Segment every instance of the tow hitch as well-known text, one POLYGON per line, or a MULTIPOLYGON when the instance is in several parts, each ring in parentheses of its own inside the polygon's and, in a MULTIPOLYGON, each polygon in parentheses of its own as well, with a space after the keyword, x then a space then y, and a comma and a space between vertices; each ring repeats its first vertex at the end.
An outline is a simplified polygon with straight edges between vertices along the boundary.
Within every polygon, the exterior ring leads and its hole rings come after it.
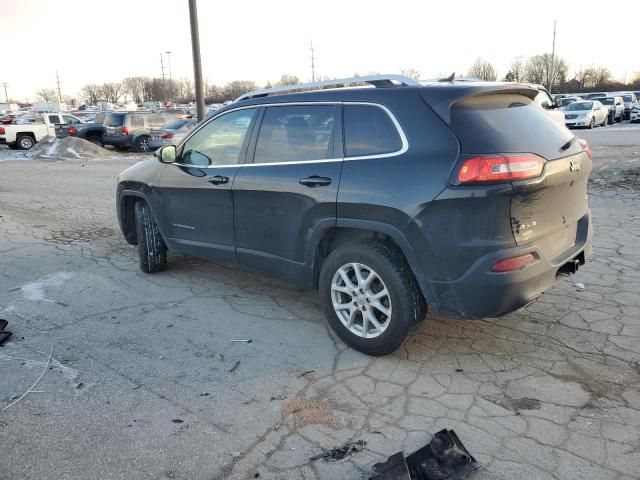
POLYGON ((584 253, 582 253, 570 260, 560 267, 557 273, 558 275, 565 274, 574 274, 578 271, 579 267, 585 263, 584 257, 584 253))

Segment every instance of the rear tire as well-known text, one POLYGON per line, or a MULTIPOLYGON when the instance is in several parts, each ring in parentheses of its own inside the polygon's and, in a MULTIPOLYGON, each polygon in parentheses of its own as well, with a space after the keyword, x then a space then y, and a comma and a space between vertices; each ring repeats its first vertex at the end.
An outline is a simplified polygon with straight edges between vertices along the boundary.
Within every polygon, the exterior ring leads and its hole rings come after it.
POLYGON ((93 135, 86 138, 86 140, 90 142, 101 147, 103 147, 103 145, 101 137, 96 135, 93 135))
POLYGON ((413 274, 402 253, 392 244, 371 239, 365 239, 341 245, 331 252, 322 265, 319 280, 319 292, 328 322, 338 337, 351 347, 366 354, 378 356, 393 353, 418 328, 426 316, 427 306, 413 274), (345 281, 345 275, 351 282, 345 281))
POLYGON ((21 135, 17 137, 16 142, 18 149, 23 150, 28 150, 32 148, 35 144, 36 143, 34 138, 28 135, 21 135))
POLYGON ((137 139, 135 143, 135 147, 136 151, 145 153, 150 151, 149 138, 148 136, 142 136, 137 139))
POLYGON ((135 214, 140 267, 143 272, 148 273, 156 273, 165 270, 167 257, 167 250, 156 223, 147 204, 142 201, 138 201, 135 205, 135 214))

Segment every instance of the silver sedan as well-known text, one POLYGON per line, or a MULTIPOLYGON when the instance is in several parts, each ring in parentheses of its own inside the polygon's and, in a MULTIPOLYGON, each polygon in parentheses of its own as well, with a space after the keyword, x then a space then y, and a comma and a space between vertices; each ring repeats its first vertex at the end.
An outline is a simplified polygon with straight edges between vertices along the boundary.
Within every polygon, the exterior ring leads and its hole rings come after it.
POLYGON ((575 127, 580 127, 593 128, 598 125, 605 126, 608 124, 609 109, 599 101, 595 100, 588 101, 579 101, 572 103, 565 108, 563 112, 565 117, 565 125, 570 128, 575 127))
POLYGON ((167 145, 178 145, 180 142, 190 131, 196 124, 196 119, 178 119, 166 124, 163 128, 151 131, 149 139, 149 147, 153 150, 160 148, 167 145))

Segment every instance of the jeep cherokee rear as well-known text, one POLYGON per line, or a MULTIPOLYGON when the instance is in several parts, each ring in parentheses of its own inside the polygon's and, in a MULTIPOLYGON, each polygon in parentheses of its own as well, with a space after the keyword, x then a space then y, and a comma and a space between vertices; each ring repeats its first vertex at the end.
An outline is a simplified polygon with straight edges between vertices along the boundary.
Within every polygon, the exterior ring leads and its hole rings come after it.
POLYGON ((117 195, 118 218, 127 242, 138 245, 142 270, 152 273, 166 268, 166 251, 194 255, 263 272, 309 288, 318 287, 329 323, 340 338, 362 352, 377 355, 393 352, 430 311, 437 314, 473 318, 499 316, 523 307, 553 285, 560 272, 573 271, 591 254, 591 224, 586 192, 591 163, 589 147, 550 119, 533 100, 538 91, 525 85, 476 82, 416 83, 404 77, 373 77, 353 80, 387 88, 331 89, 273 96, 271 91, 252 93, 217 112, 176 147, 168 146, 158 152, 159 161, 149 159, 120 174, 117 195))

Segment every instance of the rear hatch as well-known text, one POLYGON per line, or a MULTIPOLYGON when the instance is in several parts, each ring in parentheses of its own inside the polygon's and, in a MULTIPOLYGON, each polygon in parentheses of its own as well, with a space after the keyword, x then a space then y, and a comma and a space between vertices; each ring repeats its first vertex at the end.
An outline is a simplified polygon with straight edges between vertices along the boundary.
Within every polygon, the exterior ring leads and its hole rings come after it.
POLYGON ((591 158, 580 142, 569 130, 553 121, 546 111, 532 101, 529 92, 483 91, 463 98, 451 104, 448 114, 450 126, 460 141, 461 151, 461 161, 478 156, 486 157, 543 159, 541 174, 535 178, 510 181, 513 192, 511 207, 511 225, 516 245, 535 243, 550 261, 562 261, 562 257, 575 245, 583 229, 579 222, 588 222, 587 182, 591 168, 591 158))
POLYGON ((124 127, 125 117, 126 113, 109 113, 106 117, 103 123, 104 134, 109 135, 123 135, 122 127, 124 127))

